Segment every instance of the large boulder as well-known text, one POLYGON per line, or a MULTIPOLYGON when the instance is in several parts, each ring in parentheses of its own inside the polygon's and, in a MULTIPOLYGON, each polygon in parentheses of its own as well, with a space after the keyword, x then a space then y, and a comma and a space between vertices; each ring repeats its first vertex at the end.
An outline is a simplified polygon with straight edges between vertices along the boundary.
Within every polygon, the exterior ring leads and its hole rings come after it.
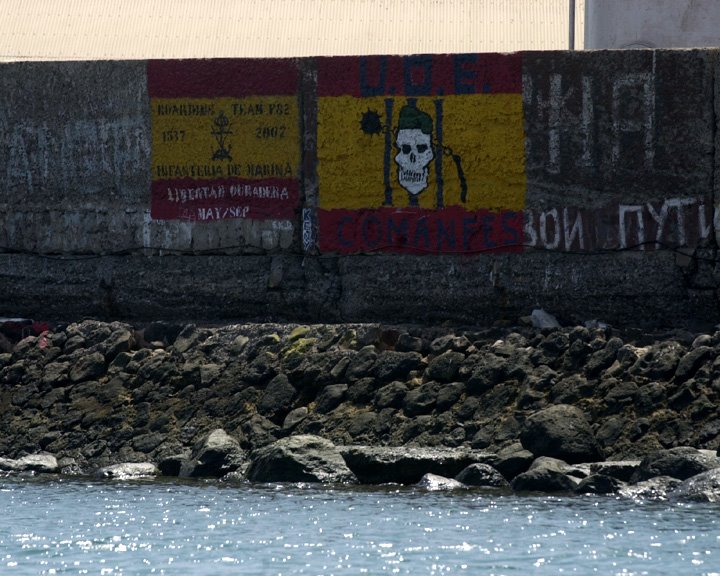
POLYGON ((514 478, 511 484, 512 489, 517 492, 569 492, 574 490, 577 484, 567 475, 555 469, 551 468, 539 467, 520 474, 514 478))
POLYGON ((669 476, 681 480, 685 480, 691 477, 720 467, 720 460, 716 455, 690 447, 678 447, 657 451, 643 458, 633 479, 638 482, 659 476, 669 476))
POLYGON ((529 450, 524 449, 518 441, 500 450, 497 454, 497 461, 491 465, 496 469, 508 480, 512 480, 515 476, 528 470, 535 458, 529 450))
POLYGON ((468 466, 475 463, 485 463, 492 464, 496 459, 495 454, 461 448, 389 447, 361 446, 346 446, 339 449, 348 466, 363 484, 381 484, 385 483, 416 484, 425 474, 430 473, 451 478, 455 476, 468 466))
POLYGON ((614 477, 603 474, 592 474, 581 481, 575 489, 575 492, 579 494, 607 494, 616 493, 624 484, 623 482, 614 477))
POLYGON ((468 486, 478 487, 499 488, 510 489, 510 484, 500 472, 488 464, 480 463, 474 463, 462 470, 454 479, 468 486))
POLYGON ((624 482, 629 482, 640 466, 641 460, 622 460, 620 461, 609 461, 593 463, 590 468, 592 474, 597 474, 612 477, 624 482))
POLYGON ((572 491, 587 474, 584 469, 572 466, 566 462, 552 457, 538 457, 532 464, 527 472, 520 474, 513 479, 511 486, 514 491, 523 492, 531 491, 540 492, 572 491))
POLYGON ((699 502, 720 502, 720 468, 715 468, 689 478, 682 482, 671 494, 672 497, 682 500, 689 500, 699 502))
POLYGON ((251 462, 247 472, 248 479, 255 482, 311 482, 334 483, 356 483, 357 479, 347 466, 336 446, 328 440, 314 435, 297 435, 284 438, 257 450, 251 456, 251 462))
POLYGON ((604 460, 603 450, 594 435, 589 423, 580 409, 573 406, 560 404, 539 411, 530 416, 525 422, 521 432, 520 439, 523 447, 531 452, 536 456, 547 456, 563 460, 569 463, 592 462, 604 460))
POLYGON ((221 477, 240 468, 246 461, 246 454, 236 439, 231 437, 223 429, 216 429, 203 438, 194 448, 191 458, 182 464, 179 475, 185 477, 221 477))
POLYGON ((668 495, 678 487, 682 483, 678 479, 667 476, 658 476, 638 483, 621 487, 618 492, 621 496, 638 500, 654 500, 663 501, 668 499, 668 495))
POLYGON ((74 383, 94 379, 103 375, 107 368, 105 358, 100 352, 94 352, 83 356, 74 364, 70 371, 69 378, 74 383))
POLYGON ((257 406, 259 413, 278 424, 282 422, 287 414, 291 410, 293 400, 297 392, 284 374, 279 374, 269 382, 260 399, 257 406))

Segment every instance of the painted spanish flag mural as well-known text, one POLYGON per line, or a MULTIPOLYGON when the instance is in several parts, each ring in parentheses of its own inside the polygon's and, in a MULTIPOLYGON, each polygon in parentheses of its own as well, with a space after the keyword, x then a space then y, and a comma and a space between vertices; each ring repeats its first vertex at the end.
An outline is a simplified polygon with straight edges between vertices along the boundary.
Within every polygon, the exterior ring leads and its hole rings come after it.
POLYGON ((455 55, 344 57, 318 59, 318 115, 319 243, 321 251, 345 253, 384 251, 419 253, 463 253, 504 250, 521 250, 526 183, 525 179, 521 65, 521 54, 471 54, 455 55))
POLYGON ((238 218, 262 220, 273 219, 293 219, 299 204, 300 128, 298 105, 298 71, 294 60, 229 59, 225 60, 194 60, 150 61, 148 65, 148 86, 150 97, 152 129, 152 184, 151 217, 155 219, 182 219, 201 222, 238 218))

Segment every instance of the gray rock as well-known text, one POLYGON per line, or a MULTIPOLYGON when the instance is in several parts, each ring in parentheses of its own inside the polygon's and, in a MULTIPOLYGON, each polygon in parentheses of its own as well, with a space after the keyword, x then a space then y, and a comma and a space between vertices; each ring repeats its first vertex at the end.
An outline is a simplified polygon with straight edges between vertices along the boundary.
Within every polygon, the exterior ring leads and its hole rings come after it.
POLYGON ((615 361, 618 351, 622 348, 624 343, 618 337, 612 337, 603 348, 593 353, 587 361, 585 368, 586 374, 591 377, 595 376, 608 367, 615 361))
POLYGON ((510 484, 500 472, 488 464, 478 463, 474 463, 462 470, 454 479, 468 486, 479 487, 504 488, 510 488, 510 484))
POLYGON ((348 389, 348 384, 334 384, 325 387, 316 398, 316 412, 323 414, 330 412, 342 402, 348 389))
POLYGON ((535 413, 526 420, 521 431, 520 438, 522 445, 536 456, 548 456, 560 459, 569 463, 590 462, 604 460, 604 453, 593 433, 589 423, 580 409, 569 405, 555 405, 535 413))
POLYGON ((153 451, 165 441, 166 435, 159 432, 152 432, 145 434, 141 434, 134 437, 131 442, 132 447, 139 452, 145 453, 149 453, 153 451))
POLYGON ((370 411, 366 412, 358 412, 348 417, 347 424, 347 431, 354 440, 356 439, 362 442, 367 440, 368 436, 372 437, 372 431, 377 420, 377 413, 370 411))
POLYGON ((105 373, 106 365, 104 356, 99 352, 94 352, 83 357, 71 368, 69 376, 71 381, 75 383, 100 377, 105 373))
POLYGON ((699 346, 694 348, 680 359, 675 373, 674 378, 677 383, 681 383, 692 377, 702 364, 703 362, 710 361, 714 352, 713 348, 706 346, 699 346))
POLYGON ((506 479, 510 480, 519 474, 527 471, 535 458, 533 454, 528 450, 524 449, 518 441, 504 448, 497 453, 497 460, 493 465, 506 479))
POLYGON ((441 384, 437 382, 431 381, 423 384, 417 388, 411 390, 406 394, 403 407, 405 414, 412 417, 423 414, 429 414, 435 406, 440 388, 441 384))
POLYGON ((183 326, 160 321, 162 322, 154 322, 147 326, 142 332, 142 336, 146 342, 161 342, 165 346, 172 344, 183 329, 183 326))
POLYGON ((684 349, 679 343, 672 341, 667 342, 663 342, 651 348, 641 355, 635 363, 629 368, 629 372, 634 375, 638 375, 646 377, 650 379, 660 379, 669 378, 675 371, 681 358, 684 354, 684 349))
POLYGON ((191 454, 188 450, 187 452, 181 452, 174 454, 169 454, 161 458, 158 463, 159 472, 164 476, 168 476, 175 477, 180 475, 183 463, 190 459, 191 454))
POLYGON ((185 477, 221 477, 228 473, 238 469, 246 462, 246 454, 236 439, 231 437, 223 429, 216 429, 211 432, 195 446, 191 458, 182 465, 179 475, 185 477))
POLYGON ((464 335, 456 336, 453 333, 435 338, 430 344, 430 351, 436 355, 442 354, 448 351, 453 351, 465 353, 471 344, 470 340, 464 335))
POLYGON ((97 478, 116 479, 131 479, 153 477, 158 476, 160 472, 157 466, 152 463, 121 463, 100 468, 96 471, 95 475, 97 478))
POLYGON ((628 419, 622 416, 611 416, 602 420, 602 422, 596 432, 596 437, 603 447, 612 447, 622 435, 628 423, 628 419))
POLYGON ((187 324, 176 337, 173 346, 177 352, 182 353, 186 352, 200 340, 201 335, 194 324, 187 324))
POLYGON ((415 352, 406 352, 386 351, 379 355, 372 369, 371 373, 378 381, 383 383, 395 380, 404 380, 411 371, 421 368, 422 364, 422 358, 420 354, 415 352))
POLYGON ((462 448, 432 448, 410 447, 344 446, 339 449, 348 466, 363 484, 381 484, 385 483, 416 484, 427 472, 451 478, 456 476, 466 467, 475 463, 483 463, 492 464, 496 457, 490 453, 462 448))
POLYGON ((508 359, 492 354, 486 354, 482 356, 467 382, 467 388, 468 394, 475 395, 481 395, 501 382, 506 378, 508 371, 508 359))
POLYGON ((289 411, 292 405, 293 400, 297 392, 284 374, 279 374, 270 381, 262 395, 258 404, 258 411, 263 415, 274 421, 282 421, 289 411))
POLYGON ((430 473, 426 473, 417 484, 418 487, 429 491, 447 491, 468 488, 463 483, 457 480, 430 473))
POLYGON ((290 430, 294 428, 307 417, 308 413, 308 408, 305 406, 303 406, 290 411, 286 417, 283 422, 283 426, 282 426, 284 430, 290 430))
POLYGON ((427 378, 441 382, 452 382, 455 378, 465 358, 464 354, 450 350, 434 358, 430 362, 426 371, 427 378))
POLYGON ((682 482, 671 494, 672 499, 687 500, 701 502, 720 502, 720 469, 715 468, 689 478, 682 482))
POLYGON ((347 400, 358 406, 364 406, 371 403, 378 389, 378 383, 373 377, 365 377, 357 380, 350 384, 346 393, 346 400, 347 400))
POLYGON ((280 435, 281 428, 260 414, 254 414, 242 423, 242 430, 250 445, 257 448, 258 447, 267 445, 277 440, 280 435))
POLYGON ((691 345, 691 349, 695 349, 701 346, 712 346, 713 337, 708 334, 699 334, 693 341, 691 345))
POLYGON ((465 391, 465 384, 461 382, 454 382, 452 383, 446 384, 440 387, 437 394, 436 405, 436 410, 441 411, 447 410, 457 402, 462 396, 465 391))
POLYGON ((380 388, 376 393, 374 399, 374 403, 377 408, 381 410, 385 408, 401 408, 408 390, 407 386, 401 382, 392 382, 380 388))
POLYGON ((511 485, 512 489, 517 492, 567 492, 572 491, 576 488, 577 483, 567 475, 555 469, 544 467, 539 467, 518 475, 512 480, 511 485))
POLYGON ((720 468, 720 460, 714 455, 689 447, 677 447, 666 450, 657 451, 643 458, 634 478, 635 481, 641 481, 660 476, 669 476, 680 480, 684 480, 709 470, 720 468))
POLYGON ((255 451, 251 456, 251 463, 247 472, 248 479, 255 482, 311 482, 334 483, 356 483, 357 479, 347 466, 336 446, 330 441, 320 437, 311 435, 299 435, 285 438, 255 451))
POLYGON ((629 482, 640 466, 640 460, 625 460, 621 461, 609 461, 594 463, 591 464, 590 469, 592 474, 598 474, 612 477, 624 482, 629 482))
POLYGON ((349 364, 346 369, 345 376, 351 381, 363 378, 369 375, 377 359, 377 354, 374 346, 367 346, 360 350, 357 354, 352 357, 349 364))
POLYGON ((135 344, 135 340, 133 334, 129 328, 116 328, 102 344, 105 360, 108 363, 112 362, 118 354, 125 352, 129 352, 135 344))
POLYGON ((670 493, 681 484, 681 480, 667 476, 659 476, 638 483, 621 487, 618 493, 623 497, 635 499, 662 500, 667 500, 670 493))
POLYGON ((639 388, 636 383, 629 381, 621 381, 615 383, 604 397, 604 402, 611 411, 614 407, 620 408, 624 406, 633 404, 639 393, 639 388))
POLYGON ((575 492, 579 494, 610 494, 618 492, 624 484, 623 482, 614 477, 602 474, 592 474, 584 479, 575 487, 575 492))
POLYGON ((424 344, 422 339, 418 337, 414 337, 407 333, 403 333, 399 335, 398 340, 396 344, 396 350, 401 351, 405 351, 422 352, 424 344))

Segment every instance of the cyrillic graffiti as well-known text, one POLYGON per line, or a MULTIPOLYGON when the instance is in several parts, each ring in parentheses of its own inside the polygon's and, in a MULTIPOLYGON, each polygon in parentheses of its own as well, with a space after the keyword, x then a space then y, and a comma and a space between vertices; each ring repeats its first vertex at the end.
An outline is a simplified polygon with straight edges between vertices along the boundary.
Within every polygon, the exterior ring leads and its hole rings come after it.
POLYGON ((601 250, 654 250, 663 248, 696 247, 709 239, 713 233, 713 220, 718 219, 710 197, 702 198, 672 198, 659 201, 634 204, 618 204, 597 209, 587 209, 566 207, 541 210, 524 210, 524 242, 527 247, 535 247, 549 250, 591 252, 601 250))

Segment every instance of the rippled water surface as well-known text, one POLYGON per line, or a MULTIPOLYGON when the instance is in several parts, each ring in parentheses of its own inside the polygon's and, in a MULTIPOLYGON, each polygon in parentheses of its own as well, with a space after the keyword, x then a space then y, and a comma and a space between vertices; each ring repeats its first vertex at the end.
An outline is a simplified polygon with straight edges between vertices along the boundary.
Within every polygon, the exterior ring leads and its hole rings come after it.
POLYGON ((649 503, 602 497, 522 497, 475 492, 431 493, 405 489, 329 489, 311 486, 246 486, 214 484, 103 483, 75 480, 48 480, 0 478, 0 575, 70 574, 285 575, 424 574, 617 574, 720 575, 720 509, 717 505, 649 503))

